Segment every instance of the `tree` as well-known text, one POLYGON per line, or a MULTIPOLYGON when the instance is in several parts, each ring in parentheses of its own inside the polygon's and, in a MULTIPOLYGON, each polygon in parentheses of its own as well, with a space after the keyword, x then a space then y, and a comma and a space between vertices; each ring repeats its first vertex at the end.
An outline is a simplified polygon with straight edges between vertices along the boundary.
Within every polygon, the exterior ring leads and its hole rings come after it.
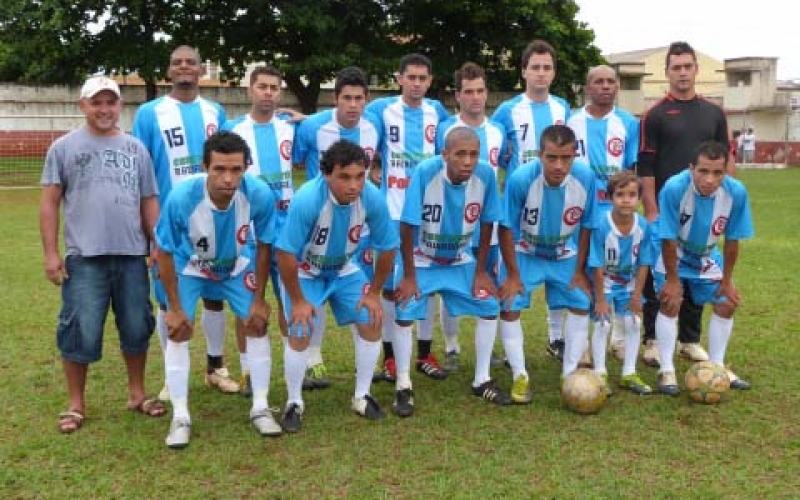
POLYGON ((490 88, 508 90, 515 88, 521 80, 520 56, 526 45, 535 38, 544 39, 553 45, 558 52, 557 74, 552 91, 575 103, 576 91, 572 86, 573 82, 583 83, 588 67, 603 62, 599 49, 592 45, 594 34, 584 23, 575 22, 578 5, 573 0, 504 0, 493 2, 482 0, 463 0, 456 2, 441 2, 437 0, 412 0, 399 2, 389 11, 396 22, 394 27, 396 39, 406 41, 407 50, 425 53, 434 61, 435 78, 433 92, 440 95, 445 87, 452 84, 454 71, 465 61, 472 61, 486 68, 490 88))

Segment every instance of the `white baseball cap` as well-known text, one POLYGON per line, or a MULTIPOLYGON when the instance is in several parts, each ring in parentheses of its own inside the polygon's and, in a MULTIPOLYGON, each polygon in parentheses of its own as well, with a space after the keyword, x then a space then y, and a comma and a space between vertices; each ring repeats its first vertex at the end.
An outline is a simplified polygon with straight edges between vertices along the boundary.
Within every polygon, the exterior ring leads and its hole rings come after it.
POLYGON ((86 80, 81 89, 80 96, 81 99, 91 98, 103 90, 111 90, 118 98, 122 96, 118 84, 113 80, 104 76, 93 76, 86 80))

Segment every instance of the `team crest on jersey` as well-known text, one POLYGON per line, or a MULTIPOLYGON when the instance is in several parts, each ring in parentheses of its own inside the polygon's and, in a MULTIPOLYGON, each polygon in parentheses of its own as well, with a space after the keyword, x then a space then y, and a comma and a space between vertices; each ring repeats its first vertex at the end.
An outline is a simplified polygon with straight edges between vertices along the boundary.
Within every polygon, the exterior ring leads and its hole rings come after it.
POLYGON ((244 274, 243 279, 243 283, 246 288, 251 292, 256 292, 256 277, 254 271, 249 271, 244 274))
POLYGON ((353 243, 357 243, 359 242, 361 233, 362 225, 359 224, 350 228, 348 232, 348 239, 353 243))
POLYGON ((218 128, 216 124, 209 123, 206 127, 206 137, 209 137, 215 133, 216 133, 218 128))
POLYGON ((489 160, 491 165, 496 167, 499 163, 499 148, 492 148, 489 152, 489 160))
POLYGON ((481 203, 471 203, 465 206, 464 213, 464 219, 469 223, 473 223, 479 219, 481 212, 481 203))
POLYGON ((291 153, 293 144, 292 141, 285 140, 281 142, 279 149, 281 157, 285 160, 289 160, 291 157, 291 153))
POLYGON ((607 151, 614 157, 618 157, 622 155, 624 148, 624 142, 621 138, 617 137, 612 137, 614 138, 609 139, 607 143, 607 151))
POLYGON ((719 236, 724 233, 728 220, 728 218, 723 216, 719 216, 714 222, 711 229, 713 234, 716 236, 719 236))
POLYGON ((247 240, 249 228, 249 224, 245 224, 240 226, 236 233, 237 242, 241 245, 245 244, 247 240))
POLYGON ((563 216, 563 220, 565 224, 572 226, 578 223, 584 211, 581 207, 575 206, 565 209, 563 216))
POLYGON ((489 292, 487 290, 483 289, 479 289, 476 295, 477 298, 481 300, 485 300, 489 298, 490 296, 489 292))
POLYGON ((435 139, 436 131, 436 125, 430 124, 425 129, 425 137, 426 141, 430 144, 433 144, 435 139))

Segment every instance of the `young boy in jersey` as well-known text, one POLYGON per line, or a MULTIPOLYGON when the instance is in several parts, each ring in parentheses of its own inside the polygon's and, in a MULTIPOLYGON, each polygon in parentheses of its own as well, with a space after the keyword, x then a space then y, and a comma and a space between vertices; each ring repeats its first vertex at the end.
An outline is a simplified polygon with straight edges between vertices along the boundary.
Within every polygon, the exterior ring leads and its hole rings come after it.
MULTIPOLYGON (((415 168, 408 188, 400 226, 403 275, 395 292, 398 333, 396 339, 411 339, 412 321, 425 318, 429 296, 438 292, 452 316, 468 315, 477 317, 475 338, 476 366, 472 388, 473 394, 495 404, 504 405, 512 403, 509 394, 497 388, 490 376, 490 357, 495 338, 499 308, 494 281, 486 270, 486 266, 493 225, 500 217, 501 210, 495 175, 489 163, 479 160, 480 142, 477 134, 470 127, 454 127, 447 136, 442 155, 423 161, 415 168), (475 230, 480 231, 480 243, 477 257, 470 250, 475 230)), ((398 370, 393 410, 400 417, 412 416, 414 409, 413 392, 409 372, 398 370)))
POLYGON ((339 325, 355 323, 354 337, 356 365, 356 385, 352 402, 352 410, 366 419, 375 420, 385 417, 379 405, 370 395, 372 372, 380 353, 380 331, 383 315, 379 294, 391 269, 399 239, 384 199, 378 189, 366 182, 368 156, 360 146, 346 140, 336 141, 324 154, 320 162, 321 175, 305 183, 296 193, 289 210, 288 219, 276 244, 282 296, 289 329, 284 351, 284 375, 287 386, 287 403, 280 423, 286 432, 300 431, 304 410, 302 384, 308 361, 308 348, 316 323, 314 311, 329 302, 339 325), (352 259, 360 243, 361 231, 365 224, 370 224, 372 247, 378 252, 374 276, 370 283, 352 259))
POLYGON ((201 297, 221 297, 228 302, 238 319, 242 320, 246 336, 246 350, 249 355, 253 396, 250 420, 261 435, 278 435, 282 432, 270 413, 267 399, 271 364, 271 355, 266 330, 271 310, 263 298, 269 274, 270 252, 274 237, 275 197, 266 184, 255 177, 245 175, 250 150, 243 139, 235 133, 224 131, 210 136, 203 146, 203 167, 206 172, 187 179, 173 189, 162 211, 156 230, 156 238, 160 252, 158 262, 168 301, 168 309, 165 318, 169 334, 165 356, 166 379, 173 410, 173 419, 166 441, 167 446, 174 449, 184 448, 189 444, 191 420, 188 408, 189 341, 193 335, 195 306, 201 297), (254 231, 257 242, 254 263, 246 249, 250 231, 254 231))
MULTIPOLYGON (((656 320, 656 335, 661 358, 658 389, 662 394, 679 395, 673 360, 677 337, 677 319, 683 299, 683 289, 688 288, 692 301, 699 306, 711 302, 713 311, 709 327, 709 360, 722 366, 732 331, 734 313, 741 299, 732 277, 739 252, 739 241, 754 236, 747 191, 742 183, 726 174, 729 150, 725 143, 709 141, 701 144, 689 169, 675 175, 668 180, 659 194, 660 215, 656 224, 661 242, 661 255, 655 267, 654 278, 660 301, 660 310, 656 320), (717 244, 724 235, 722 254, 718 250, 717 244)), ((731 389, 747 390, 750 384, 727 369, 731 389)))
POLYGON ((613 205, 610 211, 600 211, 596 228, 592 230, 589 261, 594 287, 594 312, 595 324, 591 344, 595 372, 604 380, 607 393, 611 392, 607 380, 606 357, 606 345, 613 320, 614 327, 622 326, 624 330, 622 337, 624 342, 622 376, 620 380, 620 386, 638 394, 652 394, 652 388, 643 382, 636 372, 636 364, 640 334, 639 317, 642 312, 642 292, 649 268, 654 262, 647 221, 636 212, 641 197, 641 187, 635 173, 629 170, 622 170, 612 175, 605 184, 606 199, 613 205))
POLYGON ((512 296, 512 303, 504 305, 500 325, 501 337, 514 379, 511 395, 515 402, 531 402, 529 379, 525 364, 520 311, 529 306, 531 291, 545 283, 547 304, 552 309, 569 309, 565 323, 565 353, 563 358, 562 377, 577 369, 579 360, 588 346, 589 313, 591 290, 585 271, 589 248, 590 232, 593 227, 596 202, 594 174, 587 164, 575 160, 576 139, 573 131, 565 125, 550 125, 541 135, 539 158, 518 168, 506 182, 504 215, 499 229, 500 247, 505 269, 501 269, 501 296, 512 296))

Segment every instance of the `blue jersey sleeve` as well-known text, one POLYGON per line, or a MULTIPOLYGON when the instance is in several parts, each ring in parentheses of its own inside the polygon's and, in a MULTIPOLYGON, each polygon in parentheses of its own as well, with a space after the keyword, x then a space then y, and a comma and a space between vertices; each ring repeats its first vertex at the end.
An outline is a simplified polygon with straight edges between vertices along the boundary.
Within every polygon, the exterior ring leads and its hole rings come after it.
POLYGON ((422 222, 421 217, 421 209, 424 197, 424 191, 430 177, 427 166, 431 160, 436 159, 441 157, 433 157, 422 162, 414 168, 411 180, 406 190, 401 217, 401 221, 413 226, 420 226, 422 222))
POLYGON ((317 181, 313 180, 302 187, 296 192, 288 211, 287 219, 281 231, 276 244, 277 248, 298 257, 307 243, 319 215, 320 205, 318 197, 317 181))
POLYGON ((644 229, 644 235, 642 240, 639 245, 638 251, 637 264, 639 267, 646 266, 654 266, 656 259, 656 252, 652 242, 653 240, 652 233, 653 227, 646 222, 643 217, 639 217, 642 222, 641 224, 644 229))
POLYGON ((628 120, 626 122, 626 133, 623 168, 631 169, 636 165, 639 147, 639 120, 632 116, 628 116, 628 120))
POLYGON ((752 238, 754 233, 748 194, 742 183, 737 180, 726 178, 731 187, 729 188, 733 198, 733 203, 728 223, 725 230, 725 238, 731 240, 736 240, 752 238))
POLYGON ((502 219, 502 208, 498 191, 496 177, 492 168, 488 163, 483 162, 479 162, 477 169, 480 177, 485 186, 484 206, 481 215, 481 223, 492 223, 497 222, 502 219))
POLYGON ((307 159, 310 149, 310 143, 309 138, 310 130, 314 125, 307 119, 297 126, 292 152, 292 163, 297 165, 302 164, 306 164, 307 159))
POLYGON ((530 186, 529 171, 531 167, 526 166, 515 170, 507 179, 504 200, 504 206, 501 224, 511 230, 515 238, 519 238, 521 212, 524 206, 527 195, 527 190, 530 186))
POLYGON ((659 214, 656 226, 658 231, 657 235, 660 240, 676 240, 680 229, 680 210, 681 190, 673 189, 678 185, 675 181, 679 181, 678 177, 672 177, 666 184, 659 193, 659 214))
POLYGON ((590 248, 588 259, 588 267, 593 268, 603 268, 605 265, 605 230, 601 227, 597 227, 592 229, 591 233, 590 248))
POLYGON ((255 238, 260 242, 266 244, 273 244, 276 238, 275 229, 277 220, 275 208, 277 202, 277 198, 272 190, 268 188, 266 184, 254 177, 246 175, 242 182, 247 182, 248 196, 250 203, 253 208, 252 215, 251 213, 255 238))
POLYGON ((185 220, 183 216, 183 208, 189 194, 188 189, 191 182, 185 182, 172 190, 171 195, 167 197, 166 201, 160 212, 159 218, 156 225, 155 232, 156 242, 160 251, 174 255, 179 252, 183 241, 183 235, 186 231, 186 227, 185 220))

